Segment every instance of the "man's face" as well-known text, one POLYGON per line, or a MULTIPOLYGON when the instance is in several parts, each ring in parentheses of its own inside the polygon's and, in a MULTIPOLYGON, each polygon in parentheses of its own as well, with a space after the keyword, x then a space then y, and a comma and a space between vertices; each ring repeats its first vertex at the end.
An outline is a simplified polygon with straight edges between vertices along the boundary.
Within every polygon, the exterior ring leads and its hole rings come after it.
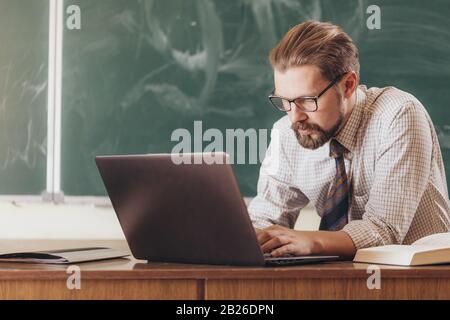
MULTIPOLYGON (((317 149, 331 139, 340 128, 343 122, 344 116, 342 105, 342 98, 336 89, 337 84, 322 95, 318 100, 318 109, 314 112, 304 112, 291 102, 291 109, 287 113, 292 124, 291 126, 295 133, 299 142, 304 148, 313 149, 317 149)), ((275 89, 275 95, 281 96, 289 99, 293 99, 302 96, 317 96, 323 89, 327 87, 330 81, 322 76, 319 69, 314 66, 306 65, 297 67, 289 68, 283 72, 275 69, 274 73, 275 89)))

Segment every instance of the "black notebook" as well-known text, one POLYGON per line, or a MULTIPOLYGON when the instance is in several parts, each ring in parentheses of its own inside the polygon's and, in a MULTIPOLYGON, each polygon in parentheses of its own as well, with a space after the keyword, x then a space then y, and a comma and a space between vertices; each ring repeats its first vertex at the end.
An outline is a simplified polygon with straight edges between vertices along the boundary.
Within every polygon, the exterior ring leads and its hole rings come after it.
POLYGON ((33 263, 60 264, 69 264, 82 262, 102 260, 125 257, 130 255, 127 251, 123 250, 101 247, 89 247, 85 248, 77 248, 45 251, 23 252, 4 254, 0 254, 0 262, 10 262, 33 263))

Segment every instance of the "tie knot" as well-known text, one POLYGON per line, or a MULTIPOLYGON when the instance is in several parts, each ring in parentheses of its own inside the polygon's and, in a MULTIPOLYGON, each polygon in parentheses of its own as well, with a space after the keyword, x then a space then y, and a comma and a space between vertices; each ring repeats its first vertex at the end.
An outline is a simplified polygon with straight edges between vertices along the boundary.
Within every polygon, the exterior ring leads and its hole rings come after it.
POLYGON ((340 144, 337 140, 333 139, 330 142, 330 157, 335 158, 337 158, 343 156, 345 152, 347 152, 346 148, 340 144))

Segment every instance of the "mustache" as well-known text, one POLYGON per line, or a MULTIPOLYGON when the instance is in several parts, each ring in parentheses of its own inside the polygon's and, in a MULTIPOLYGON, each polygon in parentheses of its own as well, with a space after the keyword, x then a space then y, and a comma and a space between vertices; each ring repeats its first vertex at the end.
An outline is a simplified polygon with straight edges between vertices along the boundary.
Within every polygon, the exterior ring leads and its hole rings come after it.
POLYGON ((292 124, 291 127, 294 131, 303 130, 312 130, 321 131, 321 127, 316 124, 311 124, 299 122, 296 122, 292 124))

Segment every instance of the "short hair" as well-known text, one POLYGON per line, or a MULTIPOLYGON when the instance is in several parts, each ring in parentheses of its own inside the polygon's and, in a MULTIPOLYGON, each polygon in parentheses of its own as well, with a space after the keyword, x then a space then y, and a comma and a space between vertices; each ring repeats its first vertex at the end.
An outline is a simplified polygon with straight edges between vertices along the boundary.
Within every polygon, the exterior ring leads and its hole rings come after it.
POLYGON ((271 51, 269 55, 269 61, 273 68, 282 71, 282 72, 291 67, 306 65, 316 65, 320 70, 322 75, 331 81, 338 76, 351 70, 355 72, 359 82, 359 71, 360 67, 358 50, 352 39, 340 27, 327 22, 311 21, 307 21, 291 28, 271 51))

